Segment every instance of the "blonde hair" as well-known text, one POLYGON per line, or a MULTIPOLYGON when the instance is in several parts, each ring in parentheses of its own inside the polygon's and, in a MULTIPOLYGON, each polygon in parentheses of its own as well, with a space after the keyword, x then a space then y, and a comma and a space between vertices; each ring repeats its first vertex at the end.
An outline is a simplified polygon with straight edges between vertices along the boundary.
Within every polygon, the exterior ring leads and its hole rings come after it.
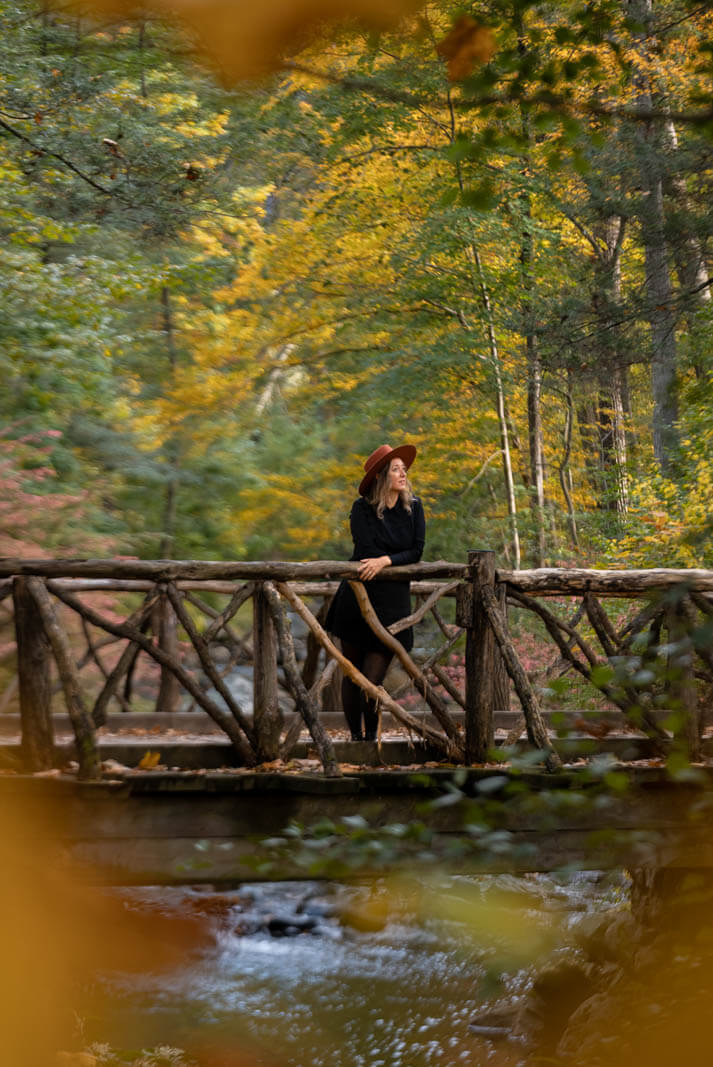
MULTIPOLYGON (((388 479, 390 462, 378 473, 368 492, 366 499, 374 508, 379 519, 383 518, 387 502, 388 479)), ((414 493, 410 482, 407 476, 405 488, 399 494, 399 498, 406 511, 410 514, 412 510, 412 502, 414 498, 414 493)))

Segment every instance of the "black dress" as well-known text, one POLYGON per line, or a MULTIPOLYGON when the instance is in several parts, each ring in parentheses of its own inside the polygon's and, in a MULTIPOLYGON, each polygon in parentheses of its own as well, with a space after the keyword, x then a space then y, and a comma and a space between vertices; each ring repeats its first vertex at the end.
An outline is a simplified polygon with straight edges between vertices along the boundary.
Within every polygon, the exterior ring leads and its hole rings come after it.
MULTIPOLYGON (((388 555, 394 566, 415 563, 421 559, 425 542, 425 520, 423 508, 418 498, 413 498, 410 514, 399 499, 393 508, 384 510, 383 518, 379 519, 374 508, 361 496, 351 508, 350 523, 354 546, 351 561, 388 555)), ((347 581, 342 581, 331 605, 325 623, 327 631, 363 649, 389 652, 376 636, 363 618, 354 594, 347 581)), ((386 627, 411 613, 410 586, 409 581, 386 581, 377 579, 364 582, 371 603, 381 623, 386 627)), ((395 636, 408 651, 413 647, 413 628, 409 627, 395 636)))

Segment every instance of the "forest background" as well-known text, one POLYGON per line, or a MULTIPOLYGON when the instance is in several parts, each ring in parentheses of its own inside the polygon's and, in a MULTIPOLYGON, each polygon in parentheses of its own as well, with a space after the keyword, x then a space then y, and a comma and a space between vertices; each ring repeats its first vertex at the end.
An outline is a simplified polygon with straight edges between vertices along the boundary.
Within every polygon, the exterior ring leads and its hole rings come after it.
POLYGON ((0 225, 4 242, 0 265, 0 553, 7 555, 114 555, 215 559, 344 558, 351 552, 347 517, 365 456, 385 440, 419 447, 413 480, 429 515, 427 558, 463 559, 470 547, 491 547, 506 566, 557 564, 712 566, 713 309, 708 270, 711 237, 713 4, 678 1, 429 3, 380 28, 353 18, 286 32, 268 50, 220 48, 221 27, 167 24, 154 14, 0 1, 0 225))

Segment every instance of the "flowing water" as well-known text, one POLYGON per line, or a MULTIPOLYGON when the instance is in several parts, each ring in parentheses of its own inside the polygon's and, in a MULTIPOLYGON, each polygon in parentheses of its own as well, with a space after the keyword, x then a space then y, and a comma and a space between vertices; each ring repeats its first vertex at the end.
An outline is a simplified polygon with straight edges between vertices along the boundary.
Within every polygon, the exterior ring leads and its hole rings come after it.
MULTIPOLYGON (((567 947, 568 933, 584 913, 621 904, 625 891, 621 877, 604 879, 582 871, 563 881, 540 875, 442 879, 366 887, 319 883, 256 884, 221 893, 203 889, 150 889, 118 891, 132 909, 201 916, 202 943, 169 973, 105 974, 93 988, 96 1008, 86 1008, 85 1039, 105 1041, 118 1048, 146 1048, 162 1044, 191 1050, 220 1049, 241 1057, 214 1061, 258 1067, 456 1067, 463 1064, 504 1063, 503 1052, 470 1028, 486 1001, 496 995, 518 1002, 538 964, 567 947)), ((519 1062, 516 1048, 506 1062, 519 1062)))

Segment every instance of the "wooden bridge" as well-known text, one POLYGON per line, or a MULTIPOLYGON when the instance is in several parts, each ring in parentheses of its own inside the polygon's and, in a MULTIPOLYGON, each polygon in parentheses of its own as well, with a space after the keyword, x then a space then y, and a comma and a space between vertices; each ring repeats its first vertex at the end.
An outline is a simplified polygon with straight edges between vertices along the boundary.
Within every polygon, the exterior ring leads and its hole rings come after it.
POLYGON ((544 773, 473 767, 459 776, 451 769, 349 771, 338 778, 300 774, 240 772, 136 772, 95 782, 28 776, 0 777, 0 823, 15 812, 23 838, 46 863, 77 873, 83 882, 107 884, 232 884, 254 880, 356 877, 383 873, 396 867, 425 870, 431 864, 465 873, 570 869, 643 868, 704 869, 713 867, 713 779, 708 768, 691 779, 673 780, 664 768, 631 767, 588 776, 579 771, 544 773), (295 851, 296 837, 306 840, 295 851))
POLYGON ((6 671, 0 709, 10 708, 15 690, 19 696, 21 774, 0 775, 0 792, 19 801, 41 793, 62 801, 62 821, 52 839, 118 881, 208 880, 243 877, 255 850, 253 833, 275 836, 291 818, 306 824, 321 813, 336 819, 365 810, 379 821, 410 821, 435 801, 429 821, 442 840, 461 833, 464 798, 438 800, 453 790, 453 765, 465 767, 465 792, 479 809, 490 803, 494 780, 521 786, 526 779, 509 765, 514 743, 523 732, 543 776, 529 778, 550 816, 523 812, 510 794, 487 832, 506 834, 512 848, 475 850, 474 866, 557 867, 565 859, 599 867, 608 862, 710 864, 706 827, 699 814, 708 806, 708 768, 700 764, 695 782, 670 780, 663 768, 617 767, 612 797, 578 811, 575 800, 561 811, 552 798, 593 796, 587 759, 562 770, 571 753, 542 710, 540 693, 568 673, 584 679, 602 701, 592 731, 614 761, 620 732, 605 725, 617 715, 630 745, 638 739, 660 763, 672 757, 684 774, 705 755, 704 722, 713 669, 709 632, 713 603, 713 572, 693 570, 605 571, 560 569, 512 572, 496 569, 493 553, 482 551, 460 564, 442 561, 388 569, 381 577, 411 580, 417 606, 411 617, 383 630, 356 575, 357 564, 329 561, 297 563, 106 560, 0 560, 0 595, 9 652, 16 654, 16 671, 6 671), (122 772, 102 766, 102 732, 112 705, 128 725, 151 698, 158 724, 185 703, 211 721, 230 753, 221 771, 122 772), (319 622, 340 578, 351 580, 368 624, 395 651, 407 688, 420 699, 421 711, 406 708, 398 693, 375 687, 342 657, 319 622), (356 769, 353 763, 383 763, 388 741, 348 751, 325 726, 333 707, 339 669, 352 676, 400 732, 410 764, 429 764, 427 783, 411 771, 356 769), (520 660, 509 621, 521 628, 527 611, 557 653, 537 687, 520 660), (56 774, 67 753, 56 742, 53 697, 61 691, 72 731, 78 774, 56 774), (246 711, 225 680, 241 662, 252 667, 252 713, 246 711), (406 625, 424 626, 429 617, 430 637, 417 662, 393 636, 406 625), (316 758, 309 774, 273 774, 267 766, 311 751, 316 758), (496 718, 510 709, 511 688, 521 704, 516 721, 494 754, 496 718), (457 684, 442 662, 460 640, 465 646, 464 685, 457 684), (157 665, 148 690, 138 691, 141 663, 157 665), (292 625, 299 618, 307 634, 299 660, 292 625), (602 843, 612 829, 618 841, 602 843))
MULTIPOLYGON (((28 771, 47 770, 55 764, 51 711, 54 686, 60 686, 75 736, 80 778, 95 778, 100 770, 95 736, 112 703, 129 713, 136 703, 132 684, 139 660, 157 663, 156 712, 175 712, 184 697, 207 715, 233 745, 237 762, 252 766, 289 755, 306 726, 328 774, 339 775, 338 761, 319 717, 333 699, 336 669, 344 670, 412 737, 422 739, 449 761, 471 765, 486 762, 494 744, 494 711, 511 707, 510 686, 520 701, 527 737, 553 771, 561 764, 544 723, 541 700, 518 655, 508 627, 507 611, 530 612, 559 654, 541 688, 569 672, 583 678, 611 708, 619 709, 630 728, 660 744, 662 755, 673 737, 692 762, 701 756, 701 706, 706 687, 713 685, 713 655, 707 629, 713 609, 713 572, 690 570, 606 571, 556 569, 513 572, 496 570, 493 552, 471 552, 467 563, 436 562, 386 569, 385 580, 409 578, 419 603, 413 614, 385 631, 371 610, 362 584, 355 580, 357 564, 340 562, 281 563, 109 560, 0 560, 0 603, 14 606, 13 637, 4 647, 16 656, 24 757, 28 771), (383 688, 376 688, 343 657, 320 625, 325 605, 339 578, 351 579, 368 623, 393 650, 412 690, 419 694, 427 713, 415 715, 383 688), (393 636, 404 626, 422 623, 428 614, 435 622, 437 639, 418 664, 393 636), (224 680, 236 664, 248 660, 253 668, 253 714, 248 716, 224 680), (441 663, 461 638, 465 646, 464 687, 456 685, 441 663), (305 659, 298 665, 291 623, 284 606, 308 628, 305 659), (456 598, 455 622, 446 622, 439 609, 443 598, 456 598), (616 623, 601 601, 613 598, 624 606, 616 623), (246 631, 243 608, 252 600, 252 620, 246 631), (286 722, 283 694, 295 712, 286 722), (662 726, 661 708, 674 712, 662 726), (462 709, 462 725, 453 714, 453 708, 462 709)), ((15 679, 11 676, 0 699, 0 711, 12 695, 15 679)))

